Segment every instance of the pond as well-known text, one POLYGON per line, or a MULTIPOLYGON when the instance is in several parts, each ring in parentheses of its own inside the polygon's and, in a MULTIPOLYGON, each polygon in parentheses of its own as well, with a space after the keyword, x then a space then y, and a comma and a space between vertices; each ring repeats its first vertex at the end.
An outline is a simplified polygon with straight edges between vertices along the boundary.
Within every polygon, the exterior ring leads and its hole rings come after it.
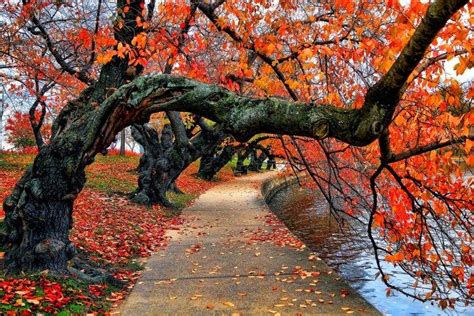
MULTIPOLYGON (((368 301, 386 315, 474 315, 474 307, 460 307, 455 310, 442 310, 435 305, 414 300, 392 290, 391 296, 386 297, 386 285, 376 276, 378 271, 376 267, 376 263, 371 250, 365 227, 354 228, 343 233, 339 229, 335 219, 328 214, 328 203, 318 194, 294 185, 281 190, 274 195, 269 202, 270 208, 287 226, 297 236, 314 252, 345 279, 348 284, 354 288, 368 301)), ((390 264, 385 264, 384 269, 402 283, 412 282, 403 272, 395 268, 390 264)))

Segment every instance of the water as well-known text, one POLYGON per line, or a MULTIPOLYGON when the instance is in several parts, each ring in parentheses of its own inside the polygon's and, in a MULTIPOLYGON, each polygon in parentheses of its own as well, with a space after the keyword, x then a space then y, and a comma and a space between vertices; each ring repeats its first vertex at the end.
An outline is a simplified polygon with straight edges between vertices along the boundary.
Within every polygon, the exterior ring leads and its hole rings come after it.
MULTIPOLYGON (((386 285, 376 276, 378 271, 376 265, 367 236, 366 227, 351 225, 353 229, 344 229, 345 233, 341 233, 339 226, 335 219, 328 215, 328 205, 318 194, 302 189, 296 185, 279 191, 271 200, 269 205, 273 212, 310 248, 314 251, 329 265, 333 268, 354 288, 369 302, 386 315, 474 315, 474 307, 459 307, 455 310, 442 310, 435 305, 414 300, 392 290, 391 296, 386 297, 386 285)), ((389 264, 383 264, 384 270, 390 273, 392 277, 402 283, 409 284, 413 281, 401 271, 389 264)))

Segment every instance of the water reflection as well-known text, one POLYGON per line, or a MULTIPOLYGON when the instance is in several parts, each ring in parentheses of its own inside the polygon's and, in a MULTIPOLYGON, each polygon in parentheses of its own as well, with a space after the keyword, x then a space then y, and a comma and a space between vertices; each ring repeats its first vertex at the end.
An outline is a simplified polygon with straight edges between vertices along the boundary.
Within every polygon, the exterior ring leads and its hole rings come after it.
MULTIPOLYGON (((306 189, 301 189, 297 185, 284 189, 275 194, 269 204, 274 213, 310 248, 314 251, 329 265, 341 274, 351 286, 357 290, 362 296, 386 315, 474 315, 474 307, 460 308, 456 311, 448 310, 443 311, 435 305, 419 302, 398 293, 394 293, 388 298, 385 293, 386 287, 380 279, 376 279, 377 271, 376 265, 366 233, 366 228, 354 221, 342 223, 336 221, 329 213, 328 204, 317 194, 306 189)), ((395 268, 390 264, 383 264, 384 269, 402 284, 408 285, 412 282, 410 278, 406 277, 401 270, 395 268)))

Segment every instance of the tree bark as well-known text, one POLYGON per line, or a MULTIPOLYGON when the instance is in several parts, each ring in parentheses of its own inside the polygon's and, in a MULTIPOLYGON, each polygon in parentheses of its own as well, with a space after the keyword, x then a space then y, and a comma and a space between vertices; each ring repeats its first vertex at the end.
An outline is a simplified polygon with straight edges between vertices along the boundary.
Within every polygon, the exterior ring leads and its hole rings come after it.
POLYGON ((125 129, 120 132, 120 148, 119 155, 121 156, 125 156, 126 148, 126 131, 125 129))
POLYGON ((133 127, 134 138, 143 146, 145 152, 140 161, 139 172, 138 188, 132 195, 132 200, 137 203, 147 205, 158 204, 171 207, 174 205, 167 199, 166 193, 171 190, 175 189, 175 182, 178 177, 191 163, 210 150, 219 142, 223 139, 224 135, 220 127, 216 127, 211 130, 203 130, 187 143, 179 141, 174 134, 171 125, 166 124, 163 129, 160 141, 156 141, 159 137, 157 132, 151 127, 147 125, 137 126, 133 127), (150 137, 145 141, 144 136, 150 137))
POLYGON ((237 160, 236 167, 234 171, 234 175, 238 176, 247 174, 248 170, 248 167, 244 165, 245 161, 246 158, 250 155, 250 151, 248 149, 244 149, 237 153, 237 160))
POLYGON ((236 151, 236 147, 228 145, 223 148, 216 147, 213 151, 206 153, 202 156, 198 173, 198 177, 202 179, 210 181, 225 165, 231 161, 236 151))

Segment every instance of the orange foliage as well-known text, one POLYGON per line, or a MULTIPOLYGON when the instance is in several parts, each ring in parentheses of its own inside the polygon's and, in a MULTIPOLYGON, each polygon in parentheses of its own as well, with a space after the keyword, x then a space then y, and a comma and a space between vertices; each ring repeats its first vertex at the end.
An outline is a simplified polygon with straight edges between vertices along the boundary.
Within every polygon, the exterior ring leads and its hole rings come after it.
MULTIPOLYGON (((319 2, 262 0, 254 1, 226 0, 210 18, 197 9, 190 21, 191 27, 182 46, 176 44, 192 11, 186 0, 157 2, 156 14, 152 20, 136 19, 142 29, 129 44, 118 42, 113 35, 113 27, 124 27, 119 17, 114 24, 100 23, 96 32, 73 10, 62 8, 72 21, 47 26, 53 42, 67 41, 76 64, 85 65, 91 56, 97 56, 90 67, 90 77, 96 78, 101 66, 115 57, 128 58, 130 66, 146 66, 144 73, 162 72, 166 64, 173 65, 175 74, 219 84, 244 95, 285 97, 306 102, 306 106, 332 105, 342 108, 361 108, 367 89, 388 71, 412 35, 432 1, 413 0, 403 5, 398 1, 323 1, 319 2)), ((466 177, 466 166, 474 166, 473 141, 465 141, 386 164, 371 184, 370 180, 384 159, 379 143, 375 142, 363 148, 352 147, 333 140, 316 141, 307 139, 285 139, 270 141, 277 154, 285 155, 301 168, 305 165, 318 188, 340 198, 340 208, 348 215, 373 223, 371 230, 383 240, 378 249, 382 257, 411 273, 417 283, 444 283, 428 291, 419 288, 421 297, 437 300, 445 307, 447 297, 458 289, 463 297, 466 288, 472 296, 472 276, 466 274, 472 266, 472 246, 472 228, 474 207, 472 178, 466 177)), ((472 83, 463 84, 450 77, 445 68, 446 61, 455 61, 454 71, 458 75, 465 73, 474 64, 474 39, 472 32, 474 6, 471 0, 442 29, 407 82, 406 89, 389 126, 387 144, 393 154, 402 153, 428 145, 466 137, 474 124, 474 113, 471 102, 474 93, 472 83)), ((12 40, 14 58, 2 55, 6 63, 17 65, 15 71, 28 77, 22 85, 10 84, 11 90, 34 92, 32 78, 38 75, 55 79, 62 87, 56 94, 58 107, 85 87, 75 76, 61 70, 50 53, 45 55, 40 37, 18 35, 33 11, 38 15, 63 4, 56 1, 34 1, 19 7, 15 1, 5 1, 0 4, 2 20, 8 22, 0 39, 12 40)), ((198 182, 185 174, 177 184, 197 191, 211 184, 198 182)), ((139 210, 121 200, 127 218, 139 210)), ((106 21, 116 13, 105 8, 100 15, 102 21, 106 21)), ((11 73, 1 73, 11 82, 18 80, 10 77, 11 73)), ((116 16, 122 16, 128 9, 126 5, 116 16)), ((104 213, 97 218, 108 220, 110 215, 104 213)), ((86 201, 82 196, 77 204, 82 207, 86 201)), ((126 237, 136 241, 140 238, 136 235, 126 237)), ((96 203, 107 203, 105 196, 96 203)))

